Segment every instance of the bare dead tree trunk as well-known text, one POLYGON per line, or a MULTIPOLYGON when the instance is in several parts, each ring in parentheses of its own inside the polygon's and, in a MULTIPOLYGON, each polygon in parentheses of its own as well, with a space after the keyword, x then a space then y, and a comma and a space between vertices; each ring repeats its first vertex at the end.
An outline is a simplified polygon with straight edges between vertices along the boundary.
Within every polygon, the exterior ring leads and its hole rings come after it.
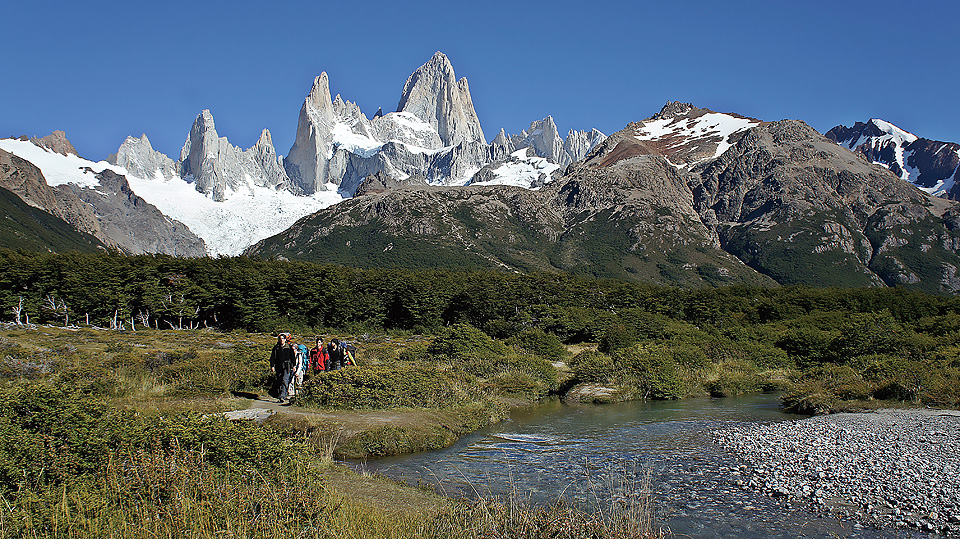
POLYGON ((23 311, 23 297, 18 297, 19 300, 17 306, 12 307, 12 312, 15 317, 15 321, 16 325, 21 326, 21 314, 23 311))
POLYGON ((141 325, 145 326, 149 329, 149 325, 150 315, 149 310, 145 311, 147 312, 139 311, 137 316, 141 323, 141 325))

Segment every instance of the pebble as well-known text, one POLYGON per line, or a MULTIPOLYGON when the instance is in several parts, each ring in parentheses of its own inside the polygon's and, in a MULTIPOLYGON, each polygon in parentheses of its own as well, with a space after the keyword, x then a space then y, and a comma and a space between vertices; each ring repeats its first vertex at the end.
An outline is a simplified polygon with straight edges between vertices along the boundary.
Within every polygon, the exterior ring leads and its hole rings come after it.
POLYGON ((716 442, 748 464, 748 469, 742 469, 737 484, 775 498, 809 503, 815 512, 829 511, 836 515, 847 515, 861 525, 891 529, 905 526, 950 537, 960 537, 960 473, 960 415, 959 411, 918 409, 914 410, 889 410, 860 414, 846 413, 768 424, 739 425, 714 432, 716 442))

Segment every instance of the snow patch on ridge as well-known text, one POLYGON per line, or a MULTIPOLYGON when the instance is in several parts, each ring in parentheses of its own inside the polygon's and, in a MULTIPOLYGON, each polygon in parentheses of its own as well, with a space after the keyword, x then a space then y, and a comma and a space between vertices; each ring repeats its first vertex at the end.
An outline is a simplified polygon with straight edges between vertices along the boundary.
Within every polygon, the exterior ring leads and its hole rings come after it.
POLYGON ((195 234, 205 241, 209 255, 237 255, 250 245, 287 229, 299 219, 343 200, 333 185, 308 197, 294 195, 288 191, 256 186, 249 179, 243 193, 234 192, 223 202, 217 202, 195 190, 194 185, 180 178, 164 179, 161 175, 149 180, 132 176, 125 168, 102 161, 94 162, 71 155, 65 156, 47 151, 29 142, 2 138, 0 148, 31 162, 41 170, 49 185, 54 186, 70 183, 87 188, 95 188, 100 184, 96 177, 83 169, 88 168, 98 173, 106 169, 125 176, 132 190, 167 216, 183 223, 195 234))
POLYGON ((350 127, 343 123, 336 123, 332 130, 333 140, 332 152, 338 147, 344 148, 349 152, 365 158, 368 158, 376 154, 382 148, 383 143, 373 138, 357 134, 352 131, 350 127))
POLYGON ((494 177, 488 181, 471 183, 470 185, 507 185, 520 187, 537 191, 544 184, 551 182, 553 172, 561 168, 559 164, 552 163, 545 158, 534 156, 528 157, 526 148, 511 153, 512 159, 492 170, 494 177), (541 182, 540 178, 541 174, 547 177, 541 182))
POLYGON ((710 112, 694 118, 666 118, 645 122, 635 131, 634 136, 641 141, 663 141, 667 143, 665 148, 668 154, 670 149, 687 144, 693 139, 720 137, 720 141, 713 155, 705 159, 715 159, 721 155, 733 145, 727 141, 732 134, 749 129, 761 123, 757 120, 736 117, 728 114, 710 112))
POLYGON ((890 137, 884 140, 893 140, 900 145, 912 143, 918 139, 918 137, 888 122, 878 119, 871 119, 871 122, 879 129, 888 135, 890 137))
POLYGON ((72 183, 85 188, 94 188, 99 185, 99 181, 94 174, 101 172, 107 168, 116 168, 103 161, 95 163, 72 154, 64 156, 40 147, 28 141, 23 141, 15 139, 0 139, 0 149, 16 155, 30 162, 39 168, 46 179, 48 185, 57 186, 72 183), (93 169, 93 173, 82 170, 85 168, 93 169))

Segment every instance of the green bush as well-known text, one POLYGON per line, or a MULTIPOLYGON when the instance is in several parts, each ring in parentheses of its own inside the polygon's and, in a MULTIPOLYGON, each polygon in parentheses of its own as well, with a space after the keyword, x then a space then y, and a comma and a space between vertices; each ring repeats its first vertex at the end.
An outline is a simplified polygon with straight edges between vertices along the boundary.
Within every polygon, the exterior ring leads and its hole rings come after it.
POLYGON ((399 351, 398 355, 398 359, 405 362, 424 361, 429 358, 428 348, 428 344, 424 342, 414 342, 399 351))
POLYGON ((195 351, 187 351, 180 354, 168 353, 176 358, 172 363, 155 367, 155 374, 160 382, 173 386, 171 393, 179 396, 216 395, 231 391, 255 390, 268 387, 270 374, 268 353, 257 347, 238 347, 226 353, 209 353, 203 356, 195 351))
POLYGON ((686 384, 669 348, 663 345, 648 346, 639 344, 621 351, 614 355, 614 363, 636 378, 638 390, 644 398, 663 399, 678 399, 686 396, 687 392, 686 384))
POLYGON ((534 375, 529 373, 516 371, 503 371, 485 381, 484 386, 487 391, 497 394, 503 395, 520 397, 526 399, 535 399, 546 395, 549 391, 550 387, 543 383, 543 381, 534 375))
POLYGON ((834 357, 834 352, 831 348, 833 343, 841 334, 835 329, 822 329, 818 326, 801 325, 797 327, 793 327, 786 331, 776 342, 776 346, 785 351, 792 360, 801 368, 806 368, 832 361, 834 357))
POLYGON ((472 353, 466 353, 461 355, 455 365, 455 369, 468 374, 474 377, 485 378, 493 376, 502 371, 506 368, 507 356, 493 358, 486 355, 480 355, 472 353))
POLYGON ((756 365, 748 361, 730 361, 718 366, 716 379, 708 382, 706 388, 713 397, 724 397, 762 391, 766 385, 759 375, 756 365))
POLYGON ((366 366, 350 367, 336 371, 321 373, 308 379, 299 391, 297 397, 298 401, 336 408, 371 408, 380 409, 398 407, 440 407, 463 404, 466 400, 466 394, 457 388, 450 376, 435 365, 399 363, 391 366, 366 366))
POLYGON ((888 310, 880 313, 856 313, 847 315, 837 329, 839 334, 835 336, 830 345, 829 350, 831 355, 830 359, 835 363, 842 364, 857 356, 878 353, 894 353, 900 351, 905 331, 902 327, 891 315, 888 310))
POLYGON ((508 357, 505 365, 504 372, 515 372, 531 376, 542 389, 537 393, 541 396, 557 388, 558 380, 558 373, 553 364, 544 358, 535 355, 519 354, 515 354, 508 357))
POLYGON ((619 350, 629 347, 639 340, 636 329, 633 325, 620 321, 607 327, 602 336, 599 343, 599 351, 606 353, 613 353, 619 350))
POLYGON ((566 351, 560 339, 555 335, 544 331, 538 328, 534 328, 525 330, 507 340, 505 344, 517 346, 526 351, 552 361, 557 361, 561 359, 566 351))
POLYGON ((28 383, 0 390, 0 492, 11 492, 27 488, 42 488, 46 485, 57 484, 85 475, 97 475, 111 457, 143 451, 166 451, 174 448, 191 451, 202 450, 205 461, 218 466, 256 462, 274 462, 281 456, 283 448, 280 438, 252 424, 190 414, 162 417, 149 417, 114 408, 99 397, 81 391, 40 383, 28 383))
POLYGON ((871 398, 871 387, 864 377, 848 365, 838 365, 829 364, 809 369, 789 387, 783 398, 785 408, 801 413, 827 413, 842 409, 840 401, 863 400, 871 398))
POLYGON ((588 349, 577 354, 571 359, 570 364, 576 380, 587 383, 610 383, 616 374, 616 368, 610 355, 588 349))
POLYGON ((450 360, 456 360, 464 355, 473 358, 482 358, 497 359, 507 354, 507 348, 502 342, 496 341, 482 331, 467 324, 456 324, 443 330, 427 348, 429 354, 446 358, 450 360))

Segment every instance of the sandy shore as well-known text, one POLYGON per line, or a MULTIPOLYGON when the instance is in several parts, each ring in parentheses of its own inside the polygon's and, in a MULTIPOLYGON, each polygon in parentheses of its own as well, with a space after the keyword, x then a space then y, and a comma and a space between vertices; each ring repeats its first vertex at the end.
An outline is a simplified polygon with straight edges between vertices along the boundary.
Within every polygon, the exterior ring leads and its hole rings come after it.
POLYGON ((714 433, 718 443, 746 462, 746 474, 736 484, 771 496, 809 502, 814 511, 849 517, 865 525, 891 529, 908 528, 960 537, 960 410, 883 410, 878 412, 858 414, 848 413, 813 417, 800 420, 725 429, 714 433))

